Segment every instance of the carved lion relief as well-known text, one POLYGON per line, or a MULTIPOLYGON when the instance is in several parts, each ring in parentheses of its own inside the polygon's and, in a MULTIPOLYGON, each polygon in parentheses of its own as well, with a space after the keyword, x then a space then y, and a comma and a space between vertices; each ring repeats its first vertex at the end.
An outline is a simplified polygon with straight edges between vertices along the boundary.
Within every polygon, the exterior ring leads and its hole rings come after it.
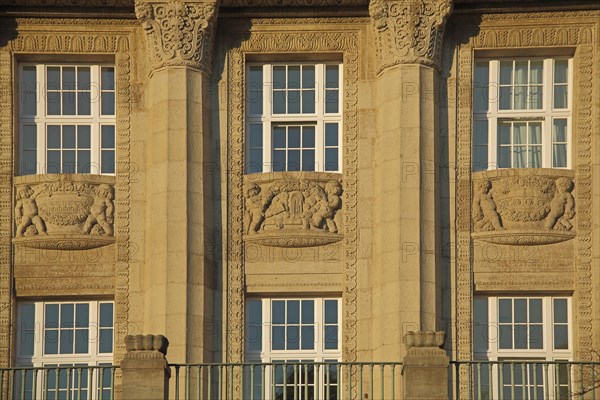
POLYGON ((574 187, 573 181, 570 177, 541 175, 510 176, 490 179, 482 175, 475 174, 474 182, 472 212, 474 225, 472 230, 476 233, 489 232, 484 235, 476 235, 476 237, 496 243, 513 244, 535 244, 554 243, 573 238, 575 232, 570 232, 574 226, 571 221, 575 216, 575 200, 571 193, 574 187), (498 232, 505 231, 504 235, 498 232))
POLYGON ((15 190, 16 196, 15 211, 15 242, 31 247, 40 248, 49 248, 78 249, 99 247, 114 242, 114 188, 111 184, 85 181, 68 181, 61 177, 57 180, 48 176, 37 176, 42 178, 42 182, 32 183, 17 183, 15 190))
POLYGON ((342 236, 338 235, 340 219, 337 215, 342 206, 342 186, 340 181, 332 179, 325 182, 311 179, 286 177, 272 181, 262 182, 247 181, 245 187, 245 199, 244 230, 247 240, 257 241, 261 244, 284 247, 303 247, 309 245, 321 245, 340 240, 342 236))

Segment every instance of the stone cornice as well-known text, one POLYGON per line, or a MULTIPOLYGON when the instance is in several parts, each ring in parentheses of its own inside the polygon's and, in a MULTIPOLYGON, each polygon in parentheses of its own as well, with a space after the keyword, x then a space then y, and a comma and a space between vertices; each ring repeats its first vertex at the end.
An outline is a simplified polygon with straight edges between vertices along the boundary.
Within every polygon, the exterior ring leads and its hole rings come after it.
POLYGON ((452 0, 374 0, 370 2, 369 8, 376 39, 376 48, 380 71, 395 65, 409 63, 416 63, 434 67, 439 70, 440 64, 442 38, 446 21, 452 10, 453 5, 452 0))
POLYGON ((153 70, 164 67, 175 66, 187 66, 206 72, 210 71, 214 25, 217 15, 218 7, 215 2, 191 2, 171 1, 169 2, 137 2, 135 8, 136 16, 141 23, 145 31, 147 40, 147 51, 153 70))

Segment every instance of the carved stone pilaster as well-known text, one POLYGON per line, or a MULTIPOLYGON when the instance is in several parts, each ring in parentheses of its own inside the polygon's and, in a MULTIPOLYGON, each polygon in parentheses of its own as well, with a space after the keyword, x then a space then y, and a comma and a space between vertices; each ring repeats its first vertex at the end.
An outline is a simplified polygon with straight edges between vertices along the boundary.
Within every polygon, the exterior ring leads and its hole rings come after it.
POLYGON ((446 21, 452 10, 453 4, 452 0, 371 0, 369 9, 376 38, 376 48, 379 67, 379 72, 391 66, 406 63, 417 63, 440 68, 440 61, 443 35, 446 21))
POLYGON ((141 22, 146 34, 147 42, 147 51, 153 70, 168 66, 188 66, 206 72, 210 72, 214 26, 218 11, 218 6, 215 1, 195 2, 169 1, 171 2, 137 2, 135 8, 136 17, 141 22))

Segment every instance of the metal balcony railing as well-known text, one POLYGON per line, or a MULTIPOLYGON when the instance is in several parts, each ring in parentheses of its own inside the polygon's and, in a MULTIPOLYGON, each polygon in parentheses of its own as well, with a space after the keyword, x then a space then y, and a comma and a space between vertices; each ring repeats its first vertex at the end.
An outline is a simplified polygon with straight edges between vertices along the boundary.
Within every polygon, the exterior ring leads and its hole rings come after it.
POLYGON ((504 361, 452 361, 450 373, 454 386, 453 395, 455 399, 482 400, 591 400, 600 399, 600 362, 543 361, 527 360, 509 360, 504 361))
POLYGON ((115 375, 119 367, 112 365, 95 366, 69 365, 52 365, 54 366, 18 368, 0 368, 0 398, 10 400, 113 400, 115 391, 115 375))
POLYGON ((402 370, 402 363, 311 362, 293 361, 284 362, 231 364, 170 364, 171 372, 171 394, 175 400, 216 399, 277 400, 311 400, 315 399, 328 400, 355 399, 401 399, 400 385, 402 370))

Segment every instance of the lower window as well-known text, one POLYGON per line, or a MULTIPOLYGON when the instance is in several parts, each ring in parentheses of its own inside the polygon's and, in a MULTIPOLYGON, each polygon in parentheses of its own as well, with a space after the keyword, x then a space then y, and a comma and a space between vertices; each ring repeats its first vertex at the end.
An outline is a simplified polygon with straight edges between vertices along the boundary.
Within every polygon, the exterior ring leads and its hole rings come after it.
POLYGON ((503 398, 508 399, 560 399, 569 397, 570 368, 567 362, 572 359, 571 332, 571 299, 567 297, 526 297, 476 297, 474 303, 474 326, 473 336, 474 356, 476 363, 472 371, 472 378, 475 383, 476 398, 481 399, 503 398))
POLYGON ((41 301, 39 302, 21 302, 18 307, 17 349, 16 362, 17 368, 24 368, 15 374, 15 396, 27 398, 62 399, 112 399, 111 389, 114 370, 109 367, 113 364, 114 322, 114 303, 109 301, 83 301, 61 302, 41 301))
POLYGON ((323 398, 336 399, 338 391, 338 373, 339 365, 335 363, 341 361, 340 331, 341 311, 340 299, 334 298, 265 298, 261 299, 248 299, 246 307, 246 361, 252 365, 246 369, 246 391, 249 399, 253 393, 254 399, 291 399, 295 398, 310 399, 323 398))

